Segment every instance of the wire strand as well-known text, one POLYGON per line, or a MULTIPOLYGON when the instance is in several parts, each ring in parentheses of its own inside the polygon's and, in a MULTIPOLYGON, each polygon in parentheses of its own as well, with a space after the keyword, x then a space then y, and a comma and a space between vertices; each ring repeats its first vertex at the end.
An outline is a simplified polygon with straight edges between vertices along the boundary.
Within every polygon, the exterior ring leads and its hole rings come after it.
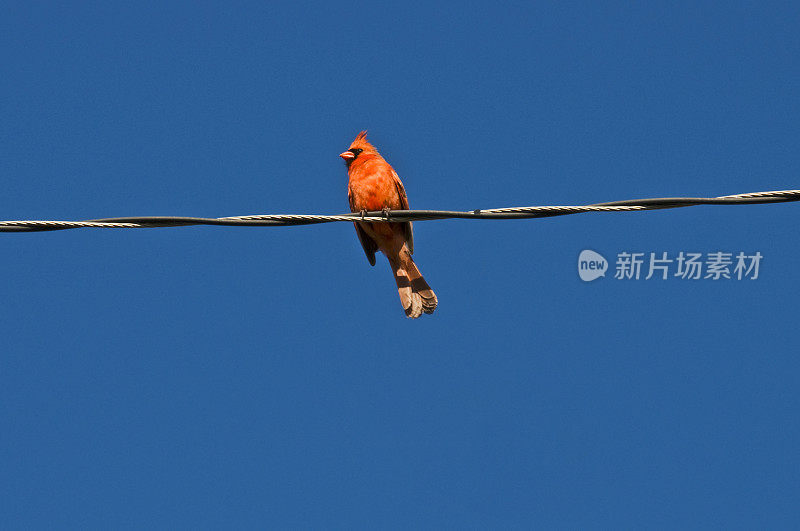
POLYGON ((664 209, 703 205, 726 205, 759 204, 800 201, 800 190, 775 191, 747 193, 708 198, 684 197, 635 199, 578 206, 536 206, 483 209, 468 211, 414 210, 401 210, 358 212, 335 215, 295 214, 275 214, 251 215, 214 218, 171 216, 122 217, 75 221, 34 220, 0 221, 0 232, 35 232, 84 228, 151 228, 202 225, 231 226, 290 226, 337 222, 389 222, 455 219, 489 219, 496 220, 540 218, 594 212, 620 212, 664 209))

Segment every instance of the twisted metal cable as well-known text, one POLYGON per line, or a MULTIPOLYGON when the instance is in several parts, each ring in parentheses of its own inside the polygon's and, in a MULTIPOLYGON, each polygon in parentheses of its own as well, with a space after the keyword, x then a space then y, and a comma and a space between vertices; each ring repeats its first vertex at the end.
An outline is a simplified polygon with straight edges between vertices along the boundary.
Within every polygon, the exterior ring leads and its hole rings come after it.
POLYGON ((783 202, 800 201, 800 190, 783 190, 739 194, 708 198, 677 197, 669 198, 652 198, 618 201, 579 206, 539 206, 480 209, 471 211, 409 210, 377 211, 349 213, 337 215, 289 214, 248 215, 217 218, 170 216, 155 216, 108 218, 80 221, 34 220, 0 221, 0 232, 32 232, 86 228, 149 228, 200 225, 245 226, 283 226, 316 224, 320 223, 364 221, 369 222, 386 222, 452 219, 526 219, 594 212, 614 212, 651 210, 703 205, 759 204, 783 202))

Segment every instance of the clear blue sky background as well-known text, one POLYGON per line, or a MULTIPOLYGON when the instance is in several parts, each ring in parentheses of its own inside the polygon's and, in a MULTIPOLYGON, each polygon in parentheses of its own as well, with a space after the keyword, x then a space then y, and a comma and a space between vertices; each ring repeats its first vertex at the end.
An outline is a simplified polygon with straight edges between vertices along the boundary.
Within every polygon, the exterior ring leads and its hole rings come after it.
MULTIPOLYGON (((440 298, 439 311, 415 321, 405 319, 384 257, 371 269, 349 224, 288 228, 188 228, 1 234, 0 349, 0 519, 11 528, 286 527, 428 528, 587 527, 779 527, 797 523, 799 455, 797 311, 798 203, 578 216, 524 221, 444 221, 416 223, 416 260, 440 298), (580 281, 575 260, 586 247, 613 259, 618 252, 761 252, 764 258, 757 281, 580 281)), ((402 176, 413 208, 462 209, 596 202, 659 196, 708 196, 799 187, 800 13, 796 3, 565 3, 467 4, 142 3, 48 4, 4 3, 0 20, 0 162, 2 219, 78 219, 132 215, 223 216, 262 213, 339 213, 347 210, 345 167, 337 156, 362 128, 402 176)))

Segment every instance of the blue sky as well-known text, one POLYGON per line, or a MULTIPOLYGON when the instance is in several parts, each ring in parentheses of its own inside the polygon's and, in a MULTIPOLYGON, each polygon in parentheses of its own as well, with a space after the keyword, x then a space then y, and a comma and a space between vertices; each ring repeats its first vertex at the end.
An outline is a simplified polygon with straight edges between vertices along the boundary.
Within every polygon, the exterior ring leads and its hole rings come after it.
MULTIPOLYGON (((385 258, 371 269, 348 223, 288 228, 199 227, 2 234, 0 405, 0 519, 10 528, 259 528, 787 527, 798 522, 798 286, 797 203, 760 206, 700 207, 640 213, 590 214, 526 221, 428 221, 415 224, 416 261, 440 299, 436 314, 405 320, 385 258), (579 280, 575 263, 582 249, 594 249, 613 263, 619 252, 760 252, 763 256, 758 280, 579 280)), ((5 3, 0 21, 2 219, 77 219, 137 215, 224 216, 263 213, 339 213, 347 210, 345 167, 337 156, 362 128, 403 178, 412 208, 464 210, 523 205, 580 204, 645 197, 718 195, 798 188, 800 12, 795 3, 530 3, 492 4, 136 3, 31 4, 5 3)))

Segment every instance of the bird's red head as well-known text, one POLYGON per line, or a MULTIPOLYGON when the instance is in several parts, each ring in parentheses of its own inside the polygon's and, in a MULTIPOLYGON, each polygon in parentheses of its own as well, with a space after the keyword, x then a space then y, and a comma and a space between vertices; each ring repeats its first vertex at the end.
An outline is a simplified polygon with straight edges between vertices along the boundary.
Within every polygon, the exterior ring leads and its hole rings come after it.
POLYGON ((367 132, 366 130, 359 133, 351 144, 348 150, 339 155, 345 162, 348 166, 358 157, 363 153, 370 154, 377 154, 377 150, 366 139, 367 132))

